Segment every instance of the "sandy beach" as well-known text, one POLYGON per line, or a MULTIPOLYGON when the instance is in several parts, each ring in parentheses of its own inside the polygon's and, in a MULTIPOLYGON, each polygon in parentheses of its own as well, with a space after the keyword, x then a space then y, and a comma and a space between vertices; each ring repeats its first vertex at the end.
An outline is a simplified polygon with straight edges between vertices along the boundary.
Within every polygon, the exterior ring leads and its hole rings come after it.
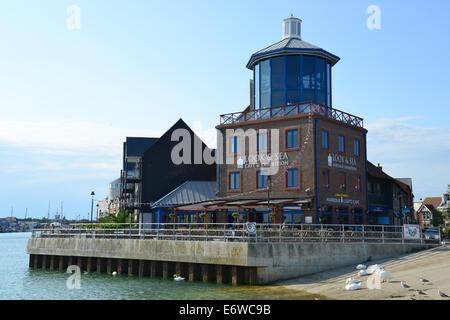
POLYGON ((439 295, 438 290, 445 293, 450 297, 450 245, 448 244, 439 247, 405 255, 398 256, 394 258, 366 262, 360 261, 368 266, 374 264, 382 264, 385 269, 393 278, 387 282, 381 283, 381 289, 368 289, 367 284, 368 276, 358 276, 356 265, 323 272, 277 283, 277 285, 290 289, 306 291, 312 294, 319 294, 332 299, 347 300, 389 300, 393 299, 410 300, 450 300, 450 298, 443 298, 439 295), (352 277, 361 280, 361 290, 349 291, 344 289, 346 279, 352 277), (404 281, 411 288, 403 288, 399 282, 404 281), (428 279, 429 283, 423 283, 418 279, 421 277, 428 279), (425 294, 418 294, 415 289, 419 289, 425 294))

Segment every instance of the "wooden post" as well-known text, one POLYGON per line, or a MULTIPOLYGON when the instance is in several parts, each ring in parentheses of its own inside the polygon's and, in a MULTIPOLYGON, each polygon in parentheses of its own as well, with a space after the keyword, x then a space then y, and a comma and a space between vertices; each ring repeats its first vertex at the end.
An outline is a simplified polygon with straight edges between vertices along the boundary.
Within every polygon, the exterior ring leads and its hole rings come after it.
POLYGON ((88 257, 87 259, 86 270, 87 272, 91 272, 92 268, 92 257, 88 257))
POLYGON ((47 257, 48 256, 44 255, 42 257, 42 269, 45 270, 46 268, 47 261, 47 257))
POLYGON ((216 283, 218 284, 222 284, 223 282, 223 278, 222 265, 216 265, 216 283))
POLYGON ((59 259, 59 271, 62 271, 64 267, 64 256, 60 256, 59 259))
POLYGON ((77 259, 77 265, 80 269, 81 271, 82 267, 82 257, 78 256, 77 259))
POLYGON ((53 255, 51 256, 50 257, 50 264, 49 268, 50 270, 54 270, 54 268, 55 256, 53 255))
POLYGON ((233 266, 231 267, 232 271, 232 285, 237 285, 238 283, 238 268, 237 266, 233 266))
POLYGON ((134 260, 130 259, 128 261, 128 274, 129 276, 133 275, 133 261, 134 260))
POLYGON ((194 275, 195 269, 195 265, 193 263, 189 263, 188 268, 188 277, 190 282, 191 280, 191 282, 195 280, 195 273, 194 275))
POLYGON ((248 270, 248 281, 249 285, 257 285, 257 268, 255 267, 249 267, 248 270))
POLYGON ((163 279, 168 279, 169 273, 168 275, 169 271, 168 268, 169 270, 168 262, 163 262, 163 279))
POLYGON ((97 268, 96 272, 98 273, 102 273, 101 272, 102 267, 101 269, 102 258, 98 258, 96 259, 97 261, 97 268))
POLYGON ((181 264, 180 262, 176 262, 175 267, 175 273, 181 276, 182 276, 181 264))
POLYGON ((29 257, 29 267, 32 268, 34 264, 34 256, 36 255, 30 254, 29 257))
POLYGON ((155 278, 157 274, 157 262, 155 261, 151 261, 150 264, 150 276, 151 278, 155 278))
POLYGON ((123 265, 122 259, 118 259, 117 262, 117 273, 120 274, 122 273, 123 265))
POLYGON ((139 260, 138 269, 138 275, 139 277, 143 277, 144 273, 144 262, 143 260, 139 260))
POLYGON ((39 258, 38 260, 38 255, 34 255, 34 261, 33 265, 34 269, 37 269, 38 268, 38 264, 39 258))
POLYGON ((206 264, 202 264, 202 281, 204 282, 208 282, 208 265, 206 264))
POLYGON ((109 274, 113 273, 112 272, 112 260, 111 258, 107 258, 107 267, 106 272, 109 274))
POLYGON ((72 256, 69 256, 68 259, 67 267, 70 267, 68 266, 72 265, 72 256))

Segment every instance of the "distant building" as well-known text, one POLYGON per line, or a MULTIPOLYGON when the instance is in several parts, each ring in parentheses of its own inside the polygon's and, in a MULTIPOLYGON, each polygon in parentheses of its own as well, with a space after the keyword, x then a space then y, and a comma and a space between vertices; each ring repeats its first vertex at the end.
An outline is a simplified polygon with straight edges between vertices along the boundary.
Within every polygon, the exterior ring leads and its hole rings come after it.
POLYGON ((110 202, 108 198, 106 198, 104 199, 99 201, 98 204, 98 219, 106 217, 109 215, 109 202, 110 202))
MULTIPOLYGON (((442 197, 428 197, 423 200, 418 206, 417 213, 417 218, 420 225, 424 228, 433 227, 433 210, 439 211, 445 214, 445 212, 450 203, 449 194, 445 193, 442 197)), ((448 220, 448 218, 444 216, 445 220, 448 220)))
POLYGON ((112 201, 120 197, 121 187, 121 178, 117 178, 117 179, 109 183, 108 196, 107 200, 110 201, 112 201))
POLYGON ((412 181, 407 184, 386 174, 380 165, 375 166, 369 160, 367 164, 368 170, 368 200, 369 204, 368 208, 369 220, 369 224, 392 224, 399 225, 404 222, 409 223, 414 222, 414 205, 412 189, 412 181))

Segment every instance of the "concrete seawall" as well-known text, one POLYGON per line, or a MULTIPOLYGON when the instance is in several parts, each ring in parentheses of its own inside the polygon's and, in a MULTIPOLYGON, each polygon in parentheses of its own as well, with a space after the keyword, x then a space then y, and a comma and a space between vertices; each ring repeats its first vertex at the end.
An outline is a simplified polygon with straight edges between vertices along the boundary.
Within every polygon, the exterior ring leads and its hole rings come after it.
POLYGON ((197 280, 222 282, 256 284, 267 284, 275 281, 288 279, 375 259, 391 257, 429 247, 421 244, 391 244, 357 243, 249 243, 242 242, 147 240, 115 239, 51 238, 31 238, 28 243, 27 252, 30 256, 30 267, 56 268, 58 261, 60 270, 71 262, 91 271, 97 265, 97 272, 109 272, 113 269, 127 269, 130 274, 170 277, 175 271, 190 280, 197 280))

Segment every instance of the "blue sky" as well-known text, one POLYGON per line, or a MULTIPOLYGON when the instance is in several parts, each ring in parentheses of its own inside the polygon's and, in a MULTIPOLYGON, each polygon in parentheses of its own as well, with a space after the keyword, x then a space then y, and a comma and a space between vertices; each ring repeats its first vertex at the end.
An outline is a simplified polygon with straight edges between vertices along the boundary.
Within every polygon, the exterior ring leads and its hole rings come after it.
POLYGON ((13 206, 15 216, 23 217, 28 207, 28 216, 45 217, 50 202, 52 215, 63 200, 65 215, 70 218, 87 215, 90 210, 90 193, 93 189, 101 200, 107 193, 107 183, 120 175, 121 145, 126 136, 159 136, 181 117, 212 147, 215 142, 214 129, 220 114, 239 111, 249 104, 249 79, 253 76, 245 66, 251 54, 281 39, 281 21, 292 14, 302 19, 302 38, 339 56, 341 60, 333 69, 333 104, 335 108, 363 117, 368 131, 368 158, 375 163, 380 163, 388 174, 395 177, 412 177, 416 200, 426 196, 441 196, 450 180, 449 60, 450 1, 350 1, 157 1, 5 0, 0 3, 0 33, 2 44, 0 52, 0 180, 0 217, 9 215, 13 206), (381 10, 381 30, 369 30, 366 26, 368 5, 377 5, 381 10), (80 30, 67 29, 67 9, 71 4, 80 7, 80 30))

